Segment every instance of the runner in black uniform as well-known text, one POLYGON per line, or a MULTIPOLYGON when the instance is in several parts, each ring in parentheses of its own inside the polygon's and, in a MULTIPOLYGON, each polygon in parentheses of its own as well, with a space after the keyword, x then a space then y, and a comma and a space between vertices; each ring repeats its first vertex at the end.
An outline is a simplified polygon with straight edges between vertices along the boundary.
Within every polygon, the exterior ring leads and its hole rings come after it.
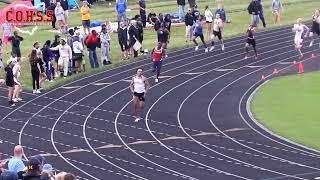
MULTIPOLYGON (((310 48, 312 46, 314 42, 314 37, 313 39, 314 34, 318 34, 316 35, 320 36, 320 14, 319 10, 316 10, 313 16, 312 17, 312 27, 310 32, 309 35, 312 39, 312 40, 309 45, 310 48)), ((319 42, 319 46, 320 48, 320 44, 319 42)))
POLYGON ((256 43, 254 35, 256 31, 256 28, 254 24, 248 26, 250 27, 247 30, 247 40, 245 46, 245 55, 244 59, 247 59, 248 57, 249 46, 252 45, 253 48, 255 53, 255 59, 258 59, 258 55, 256 49, 256 43))

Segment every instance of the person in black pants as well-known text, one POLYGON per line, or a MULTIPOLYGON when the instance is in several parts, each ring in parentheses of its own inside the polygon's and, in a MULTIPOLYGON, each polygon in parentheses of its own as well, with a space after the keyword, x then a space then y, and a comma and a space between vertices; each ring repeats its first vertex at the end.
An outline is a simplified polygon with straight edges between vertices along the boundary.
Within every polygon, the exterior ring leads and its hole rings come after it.
POLYGON ((36 93, 40 93, 39 77, 40 75, 39 67, 37 67, 41 65, 39 63, 41 59, 40 60, 37 56, 37 52, 36 50, 32 50, 30 56, 29 54, 29 59, 31 67, 32 81, 33 88, 33 92, 34 94, 36 93))
MULTIPOLYGON (((130 44, 129 46, 131 49, 136 42, 137 41, 139 40, 140 32, 139 34, 139 29, 137 25, 137 23, 134 19, 132 22, 132 24, 129 29, 129 40, 130 44)), ((134 50, 134 57, 138 57, 138 51, 134 50)))
POLYGON ((21 36, 19 36, 17 31, 14 31, 13 36, 9 37, 9 41, 11 41, 12 45, 12 52, 16 54, 18 58, 22 58, 21 57, 20 42, 24 40, 23 39, 21 36))
POLYGON ((257 0, 256 3, 259 10, 259 17, 262 22, 264 28, 266 28, 266 23, 264 15, 263 8, 261 1, 262 0, 257 0))
POLYGON ((118 39, 119 43, 122 53, 122 60, 129 59, 130 57, 128 55, 128 48, 129 50, 127 41, 128 39, 127 33, 128 31, 126 25, 124 22, 120 22, 120 26, 118 30, 118 39))
POLYGON ((146 27, 146 20, 147 22, 146 17, 146 4, 145 0, 139 0, 138 5, 139 3, 140 15, 143 25, 143 27, 146 27))
POLYGON ((54 12, 56 7, 55 3, 54 2, 50 2, 50 4, 47 8, 47 12, 48 10, 52 11, 52 19, 53 17, 51 24, 52 22, 52 26, 53 30, 56 30, 56 17, 54 12))
POLYGON ((6 68, 5 66, 6 78, 6 84, 8 87, 8 96, 9 106, 15 106, 14 102, 12 100, 14 88, 14 78, 13 71, 12 69, 14 65, 13 61, 10 61, 10 59, 6 68))

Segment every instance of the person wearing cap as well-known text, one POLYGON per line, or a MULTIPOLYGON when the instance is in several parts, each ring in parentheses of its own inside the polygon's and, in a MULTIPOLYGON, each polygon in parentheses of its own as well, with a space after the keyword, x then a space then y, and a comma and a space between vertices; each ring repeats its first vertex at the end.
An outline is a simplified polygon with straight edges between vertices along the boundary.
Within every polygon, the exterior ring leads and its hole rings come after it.
MULTIPOLYGON (((66 78, 68 74, 69 60, 73 59, 72 58, 72 52, 71 47, 67 44, 66 39, 62 38, 61 37, 61 41, 59 45, 55 47, 49 48, 52 50, 58 50, 60 56, 58 60, 58 65, 59 69, 63 69, 63 74, 64 78, 66 78)), ((58 73, 60 72, 59 70, 58 73)))
POLYGON ((21 145, 18 145, 14 147, 14 156, 9 160, 8 165, 8 170, 13 172, 17 173, 21 171, 25 168, 25 166, 22 160, 23 154, 23 149, 21 145))
POLYGON ((5 66, 6 78, 6 84, 8 87, 8 96, 9 106, 15 106, 14 101, 13 103, 12 99, 14 88, 14 78, 12 69, 14 65, 11 60, 9 60, 6 67, 5 66))
POLYGON ((23 176, 23 180, 40 180, 42 168, 42 164, 41 163, 37 158, 34 157, 30 159, 29 160, 27 164, 27 171, 23 176))
POLYGON ((90 9, 88 5, 88 2, 87 1, 83 1, 83 5, 80 9, 81 18, 84 32, 85 34, 89 34, 90 32, 90 17, 91 19, 90 9), (86 31, 87 29, 87 33, 86 31))

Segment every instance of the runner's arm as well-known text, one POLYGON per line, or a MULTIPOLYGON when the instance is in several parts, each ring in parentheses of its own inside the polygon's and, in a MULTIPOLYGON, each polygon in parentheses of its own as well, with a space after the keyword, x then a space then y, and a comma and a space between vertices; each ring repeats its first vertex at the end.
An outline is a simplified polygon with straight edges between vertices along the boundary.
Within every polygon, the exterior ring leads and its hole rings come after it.
POLYGON ((130 88, 132 95, 134 92, 134 85, 133 78, 130 83, 129 89, 130 88))
POLYGON ((146 94, 150 87, 150 84, 147 78, 146 77, 144 81, 145 85, 145 94, 146 94))

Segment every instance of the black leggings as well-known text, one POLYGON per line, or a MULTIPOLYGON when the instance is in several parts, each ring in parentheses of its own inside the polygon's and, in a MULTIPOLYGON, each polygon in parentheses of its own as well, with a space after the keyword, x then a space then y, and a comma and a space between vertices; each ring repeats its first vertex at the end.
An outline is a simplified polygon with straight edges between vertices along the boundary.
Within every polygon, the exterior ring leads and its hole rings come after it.
POLYGON ((36 69, 35 71, 31 71, 32 77, 33 90, 34 90, 37 88, 35 87, 36 85, 38 90, 39 88, 39 78, 40 74, 39 70, 37 71, 36 69))

